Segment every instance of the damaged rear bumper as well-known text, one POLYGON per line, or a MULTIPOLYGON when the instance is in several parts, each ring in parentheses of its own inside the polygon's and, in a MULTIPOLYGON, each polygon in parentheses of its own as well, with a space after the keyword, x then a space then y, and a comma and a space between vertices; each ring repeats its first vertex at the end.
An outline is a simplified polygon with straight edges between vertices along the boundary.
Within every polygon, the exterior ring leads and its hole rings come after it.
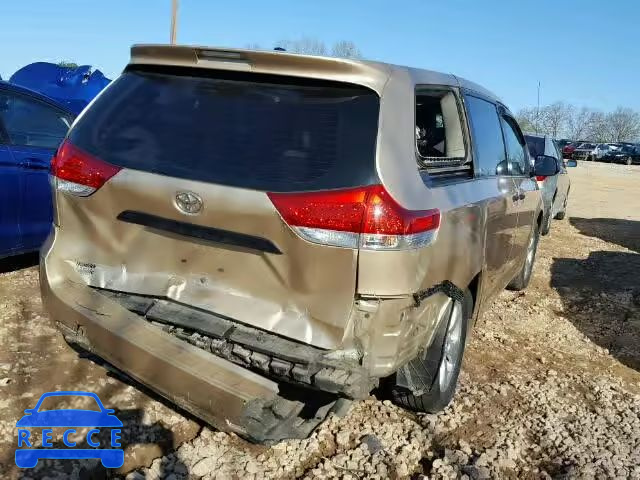
POLYGON ((299 415, 305 405, 289 392, 284 392, 278 383, 203 350, 164 331, 107 297, 80 283, 56 276, 47 276, 47 261, 45 257, 41 261, 40 281, 43 299, 46 308, 56 322, 67 340, 97 355, 136 380, 146 385, 171 401, 221 430, 234 432, 253 441, 265 441, 306 437, 329 412, 343 406, 336 398, 326 398, 318 400, 316 413, 303 419, 299 415))
POLYGON ((294 341, 242 323, 165 298, 152 297, 92 288, 93 290, 115 302, 167 333, 207 352, 277 381, 345 396, 351 398, 365 398, 375 386, 376 381, 360 363, 360 357, 356 352, 349 356, 343 351, 331 351, 294 341))
POLYGON ((366 398, 380 379, 392 374, 430 345, 448 310, 451 300, 445 289, 432 288, 419 297, 412 295, 385 298, 359 297, 344 328, 344 336, 340 349, 328 350, 296 341, 169 299, 112 291, 90 286, 74 269, 70 262, 52 255, 51 245, 55 239, 51 236, 41 250, 40 277, 42 296, 46 308, 69 342, 78 344, 181 407, 221 430, 232 431, 255 442, 306 437, 331 411, 342 410, 349 399, 366 398), (308 388, 317 390, 311 396, 308 388))

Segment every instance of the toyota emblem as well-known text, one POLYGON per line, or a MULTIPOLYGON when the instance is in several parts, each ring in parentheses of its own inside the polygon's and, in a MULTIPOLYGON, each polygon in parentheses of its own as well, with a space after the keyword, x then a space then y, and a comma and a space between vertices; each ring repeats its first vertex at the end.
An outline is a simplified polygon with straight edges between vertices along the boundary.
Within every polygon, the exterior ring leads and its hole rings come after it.
POLYGON ((175 196, 175 204, 178 209, 182 212, 189 215, 195 215, 201 212, 203 206, 203 202, 200 196, 192 192, 178 192, 175 196))

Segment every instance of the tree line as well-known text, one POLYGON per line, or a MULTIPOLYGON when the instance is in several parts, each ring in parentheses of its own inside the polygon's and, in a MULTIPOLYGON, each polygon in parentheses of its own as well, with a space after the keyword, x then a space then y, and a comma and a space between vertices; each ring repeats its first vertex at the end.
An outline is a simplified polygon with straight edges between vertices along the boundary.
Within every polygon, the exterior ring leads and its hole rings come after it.
MULTIPOLYGON (((310 37, 304 37, 297 39, 284 39, 276 42, 275 48, 281 48, 291 53, 325 56, 330 56, 342 58, 358 59, 362 58, 362 54, 358 47, 351 40, 341 40, 328 47, 323 41, 310 37)), ((246 48, 257 50, 264 49, 256 43, 246 44, 246 48)))
POLYGON ((549 135, 555 138, 563 138, 596 142, 634 142, 640 140, 640 113, 630 108, 620 107, 613 111, 605 112, 585 107, 580 108, 564 102, 556 102, 547 106, 523 108, 517 113, 516 117, 523 131, 549 135))

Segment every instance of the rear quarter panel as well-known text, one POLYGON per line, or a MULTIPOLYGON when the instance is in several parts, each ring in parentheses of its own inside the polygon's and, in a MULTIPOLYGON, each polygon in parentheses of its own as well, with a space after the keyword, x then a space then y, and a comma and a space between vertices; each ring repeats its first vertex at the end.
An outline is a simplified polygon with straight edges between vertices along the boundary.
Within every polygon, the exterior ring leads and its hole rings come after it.
POLYGON ((396 201, 406 208, 414 210, 439 209, 441 213, 441 225, 435 241, 432 245, 410 251, 388 251, 384 252, 361 250, 359 255, 358 284, 358 293, 362 295, 389 296, 400 296, 414 293, 447 279, 462 288, 466 287, 482 267, 484 256, 484 227, 487 199, 500 195, 497 179, 473 179, 449 185, 428 188, 418 169, 415 154, 415 96, 413 83, 409 75, 399 74, 390 77, 382 96, 380 106, 380 124, 377 147, 377 170, 382 183, 396 201))

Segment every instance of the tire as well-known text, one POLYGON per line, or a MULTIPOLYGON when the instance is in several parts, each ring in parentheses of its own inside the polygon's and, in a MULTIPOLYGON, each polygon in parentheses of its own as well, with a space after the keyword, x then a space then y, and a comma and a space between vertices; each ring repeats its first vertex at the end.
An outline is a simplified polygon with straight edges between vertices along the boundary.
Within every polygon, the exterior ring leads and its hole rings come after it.
POLYGON ((526 289, 530 281, 531 276, 539 241, 540 234, 538 225, 535 223, 527 248, 527 252, 521 269, 517 276, 508 284, 507 288, 511 290, 520 291, 526 289))
POLYGON ((553 207, 551 207, 551 211, 549 213, 543 221, 543 225, 541 231, 541 235, 545 236, 549 234, 551 226, 552 218, 552 211, 553 207))
POLYGON ((557 213, 554 218, 558 220, 562 220, 565 218, 566 214, 567 203, 568 199, 569 192, 568 190, 563 203, 563 207, 561 211, 557 212, 557 213))
POLYGON ((429 371, 428 359, 434 356, 439 357, 435 377, 428 391, 415 396, 409 389, 403 386, 399 386, 395 383, 397 374, 391 377, 389 384, 391 397, 394 403, 410 410, 428 413, 436 413, 442 410, 450 403, 454 396, 461 367, 469 327, 473 310, 473 298, 469 290, 465 289, 463 300, 453 300, 453 307, 447 323, 446 332, 442 341, 434 341, 432 345, 407 365, 409 371, 416 372, 429 371))

